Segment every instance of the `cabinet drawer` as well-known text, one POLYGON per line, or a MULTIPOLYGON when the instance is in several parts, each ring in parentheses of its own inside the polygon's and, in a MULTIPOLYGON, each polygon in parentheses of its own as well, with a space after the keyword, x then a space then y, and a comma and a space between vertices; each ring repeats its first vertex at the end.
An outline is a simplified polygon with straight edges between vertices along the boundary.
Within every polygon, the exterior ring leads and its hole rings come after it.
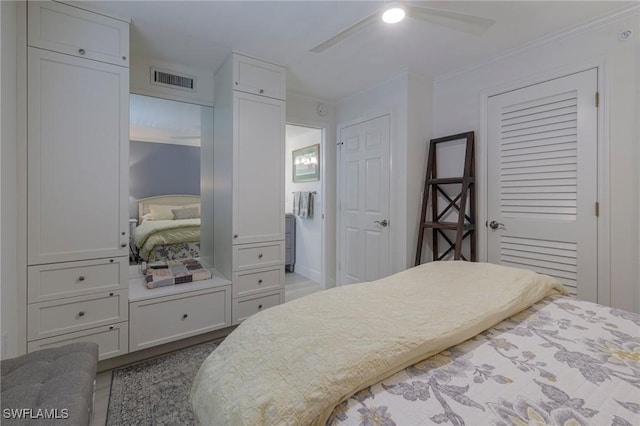
POLYGON ((284 291, 279 292, 267 295, 263 295, 241 299, 234 299, 233 304, 233 325, 237 325, 252 315, 271 307, 284 303, 284 291))
POLYGON ((66 334, 56 337, 32 341, 28 343, 28 352, 32 352, 37 350, 55 347, 77 342, 93 342, 99 345, 99 361, 128 353, 128 322, 121 323, 89 329, 84 331, 66 334))
POLYGON ((29 303, 39 302, 99 292, 115 291, 128 288, 128 258, 112 258, 95 260, 41 265, 28 267, 28 299, 29 303))
POLYGON ((282 265, 284 261, 284 241, 271 243, 246 245, 237 245, 233 247, 233 270, 238 271, 265 267, 282 265))
POLYGON ((128 67, 129 63, 129 23, 64 4, 49 2, 29 2, 28 11, 28 45, 67 54, 128 67))
POLYGON ((284 287, 284 267, 279 267, 274 269, 256 271, 240 272, 233 273, 233 298, 246 296, 267 291, 273 291, 284 287))
POLYGON ((283 67, 256 59, 237 54, 233 54, 233 69, 234 89, 245 92, 278 99, 285 100, 286 94, 286 71, 283 67))
POLYGON ((193 292, 130 303, 130 351, 134 351, 199 334, 223 328, 231 325, 231 289, 229 285, 211 290, 193 292))
POLYGON ((28 305, 28 340, 34 340, 82 330, 90 328, 124 321, 128 320, 128 291, 122 290, 115 292, 69 298, 65 299, 36 303, 28 305))

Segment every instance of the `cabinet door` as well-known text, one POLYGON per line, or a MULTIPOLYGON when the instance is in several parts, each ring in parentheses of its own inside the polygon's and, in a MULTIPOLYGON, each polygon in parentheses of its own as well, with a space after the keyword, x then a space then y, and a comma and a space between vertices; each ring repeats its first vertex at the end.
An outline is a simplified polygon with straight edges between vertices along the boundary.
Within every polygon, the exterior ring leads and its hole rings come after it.
POLYGON ((129 23, 83 10, 72 6, 55 2, 30 2, 28 9, 28 45, 73 55, 129 67, 129 23))
POLYGON ((279 240, 284 240, 284 163, 285 141, 285 105, 284 101, 238 92, 234 92, 234 157, 233 190, 233 243, 238 244, 279 240))
POLYGON ((286 95, 286 71, 283 67, 263 61, 241 55, 233 54, 233 67, 234 89, 245 92, 284 100, 286 95))
POLYGON ((29 265, 67 261, 119 256, 127 256, 128 232, 128 72, 126 68, 29 47, 28 58, 28 259, 29 265))

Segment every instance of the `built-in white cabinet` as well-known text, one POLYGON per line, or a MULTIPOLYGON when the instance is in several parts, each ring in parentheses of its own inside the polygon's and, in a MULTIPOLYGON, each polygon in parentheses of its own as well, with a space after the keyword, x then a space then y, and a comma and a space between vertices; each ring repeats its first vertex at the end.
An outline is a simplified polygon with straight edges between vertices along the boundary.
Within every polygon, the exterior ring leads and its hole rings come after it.
POLYGON ((129 310, 130 314, 129 331, 129 352, 144 349, 188 337, 229 327, 232 321, 231 290, 231 282, 212 270, 212 279, 177 285, 148 289, 142 276, 131 278, 129 286, 129 310))
POLYGON ((278 65, 238 54, 232 55, 233 77, 234 90, 282 100, 286 100, 286 69, 278 65))
POLYGON ((214 240, 213 256, 215 268, 226 277, 233 280, 233 324, 237 324, 249 315, 260 311, 283 301, 285 218, 284 212, 285 98, 285 70, 280 66, 234 53, 216 73, 213 154, 213 172, 214 240))
POLYGON ((285 235, 284 218, 284 152, 285 130, 285 101, 278 100, 235 91, 233 95, 234 119, 233 154, 233 244, 243 244, 279 240, 283 240, 285 235))
POLYGON ((79 58, 55 52, 28 47, 28 259, 29 265, 128 255, 128 68, 79 58))
POLYGON ((28 45, 40 48, 127 67, 129 66, 129 23, 96 13, 92 13, 70 5, 49 1, 30 1, 28 5, 28 45))
POLYGON ((73 341, 88 340, 98 342, 101 359, 128 352, 128 279, 127 275, 129 231, 128 215, 129 95, 129 23, 63 3, 42 1, 28 3, 27 12, 28 31, 27 48, 27 291, 27 347, 29 351, 73 341))

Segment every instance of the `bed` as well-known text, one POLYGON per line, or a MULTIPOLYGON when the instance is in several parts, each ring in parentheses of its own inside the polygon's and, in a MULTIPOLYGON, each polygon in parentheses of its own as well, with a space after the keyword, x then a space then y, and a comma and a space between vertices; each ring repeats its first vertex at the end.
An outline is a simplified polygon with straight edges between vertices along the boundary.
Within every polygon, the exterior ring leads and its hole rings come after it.
POLYGON ((133 234, 133 242, 138 258, 147 261, 172 260, 192 258, 198 258, 200 253, 200 197, 195 195, 165 195, 138 199, 138 225, 133 234))
POLYGON ((640 315, 582 301, 568 296, 565 289, 554 279, 528 271, 494 265, 459 262, 432 262, 378 281, 331 289, 266 310, 246 320, 209 356, 196 376, 190 397, 200 424, 229 424, 424 425, 429 424, 470 425, 585 424, 622 426, 640 424, 640 315))

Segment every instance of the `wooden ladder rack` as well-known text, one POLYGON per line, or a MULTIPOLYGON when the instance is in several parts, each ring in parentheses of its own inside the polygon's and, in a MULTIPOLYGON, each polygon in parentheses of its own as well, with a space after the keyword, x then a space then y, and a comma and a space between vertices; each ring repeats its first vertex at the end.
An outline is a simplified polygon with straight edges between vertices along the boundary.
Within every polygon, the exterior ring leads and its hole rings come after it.
POLYGON ((415 267, 421 264, 425 230, 432 229, 433 261, 442 260, 453 251, 455 260, 468 260, 462 253, 462 243, 468 236, 470 241, 470 261, 476 261, 475 207, 475 136, 473 131, 430 140, 424 190, 415 263, 415 267), (463 176, 450 178, 437 178, 437 146, 447 142, 459 141, 466 140, 463 176), (461 184, 460 192, 453 197, 440 186, 453 184, 461 184), (457 210, 458 220, 454 222, 447 222, 442 220, 452 209, 457 210), (427 209, 430 194, 432 201, 432 220, 427 222, 427 209), (439 237, 443 238, 450 246, 440 254, 439 245, 439 237), (441 212, 438 207, 439 194, 449 203, 441 212), (455 231, 455 242, 444 231, 455 231), (468 215, 467 212, 467 199, 469 204, 468 215))

